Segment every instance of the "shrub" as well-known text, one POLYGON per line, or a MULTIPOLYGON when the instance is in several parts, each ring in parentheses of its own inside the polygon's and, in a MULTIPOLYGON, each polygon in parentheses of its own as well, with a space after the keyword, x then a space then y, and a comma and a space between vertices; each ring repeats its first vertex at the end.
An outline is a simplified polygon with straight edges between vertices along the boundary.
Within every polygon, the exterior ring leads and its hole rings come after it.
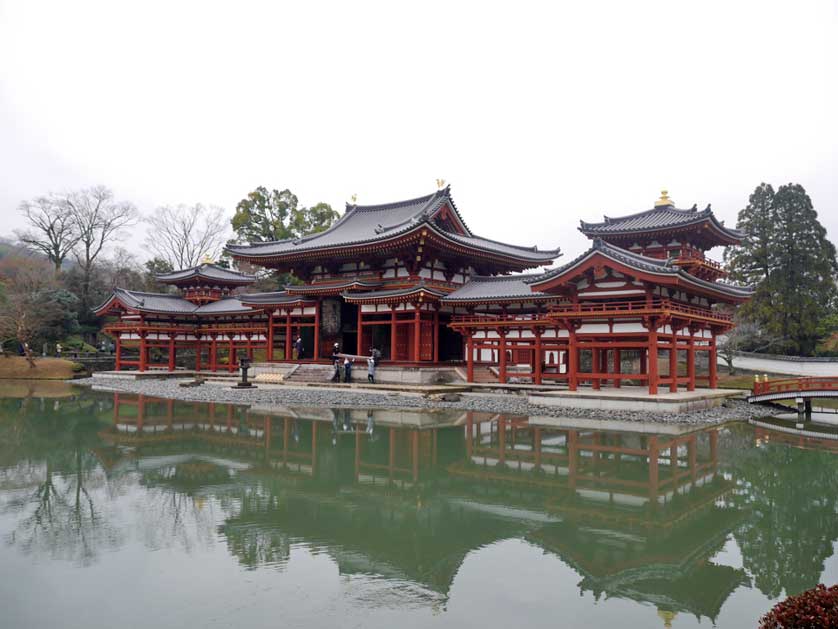
POLYGON ((760 619, 760 629, 816 629, 830 627, 838 627, 838 584, 827 588, 823 584, 819 585, 798 595, 791 596, 777 604, 774 608, 760 619))

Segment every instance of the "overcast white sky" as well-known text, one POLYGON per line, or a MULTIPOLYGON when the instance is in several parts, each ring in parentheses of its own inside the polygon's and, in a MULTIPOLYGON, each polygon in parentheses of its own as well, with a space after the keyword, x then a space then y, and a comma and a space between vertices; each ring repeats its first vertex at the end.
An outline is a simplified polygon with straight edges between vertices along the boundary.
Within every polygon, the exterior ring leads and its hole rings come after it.
MULTIPOLYGON (((798 182, 808 190, 833 240, 838 240, 838 5, 829 1, 577 2, 243 2, 0 1, 0 236, 23 225, 16 208, 20 201, 45 192, 102 183, 148 212, 158 205, 199 202, 224 206, 231 215, 236 202, 257 185, 292 189, 305 205, 325 201, 340 211, 354 192, 362 204, 398 200, 433 192, 436 177, 450 181, 458 207, 475 233, 519 244, 560 245, 568 258, 587 247, 577 222, 650 208, 664 186, 680 208, 709 203, 731 225, 756 184, 798 182)), ((128 246, 144 258, 140 236, 135 233, 128 246)))

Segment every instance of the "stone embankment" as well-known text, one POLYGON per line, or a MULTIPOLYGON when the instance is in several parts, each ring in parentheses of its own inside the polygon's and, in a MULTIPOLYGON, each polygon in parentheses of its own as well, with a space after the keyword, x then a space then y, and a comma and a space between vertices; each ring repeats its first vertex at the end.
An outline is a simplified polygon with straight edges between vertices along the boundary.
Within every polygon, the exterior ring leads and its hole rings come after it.
POLYGON ((364 408, 451 409, 520 415, 533 415, 626 421, 706 425, 770 416, 778 412, 771 407, 747 404, 744 400, 729 400, 719 407, 693 412, 675 414, 621 411, 603 411, 592 409, 572 409, 540 406, 528 403, 526 395, 475 392, 429 396, 414 392, 388 390, 379 392, 371 388, 361 389, 293 386, 283 385, 250 389, 235 389, 226 384, 208 383, 192 387, 182 387, 176 379, 122 380, 116 379, 102 380, 91 378, 75 383, 93 387, 97 390, 124 392, 194 402, 230 403, 244 405, 311 406, 364 408))

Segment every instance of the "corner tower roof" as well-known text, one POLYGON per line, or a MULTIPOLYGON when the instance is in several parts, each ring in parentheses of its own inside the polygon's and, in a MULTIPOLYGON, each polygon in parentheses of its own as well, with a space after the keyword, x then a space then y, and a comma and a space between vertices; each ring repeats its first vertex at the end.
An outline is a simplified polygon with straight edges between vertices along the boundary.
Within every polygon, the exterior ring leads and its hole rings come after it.
POLYGON ((689 209, 680 209, 675 207, 666 190, 664 190, 652 209, 614 218, 605 215, 602 222, 596 223, 580 222, 579 230, 590 238, 601 237, 605 239, 621 239, 636 237, 642 234, 652 235, 665 232, 684 231, 693 228, 708 230, 712 233, 711 241, 713 245, 723 245, 738 244, 746 235, 738 230, 725 227, 723 221, 718 221, 713 213, 709 204, 704 210, 698 210, 696 205, 689 209))
POLYGON ((197 282, 225 286, 242 286, 251 284, 256 280, 255 276, 228 269, 212 263, 203 263, 195 267, 155 275, 158 281, 165 284, 182 285, 193 284, 197 282))

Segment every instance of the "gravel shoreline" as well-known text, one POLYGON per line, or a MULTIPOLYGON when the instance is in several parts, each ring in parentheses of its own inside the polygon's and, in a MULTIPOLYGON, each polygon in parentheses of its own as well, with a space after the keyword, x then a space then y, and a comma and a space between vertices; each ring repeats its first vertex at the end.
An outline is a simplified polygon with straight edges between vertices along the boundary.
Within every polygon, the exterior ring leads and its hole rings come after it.
POLYGON ((673 424, 710 425, 767 417, 778 413, 774 408, 749 404, 743 400, 727 400, 721 407, 679 414, 674 414, 628 411, 604 411, 592 409, 547 407, 529 404, 526 395, 488 393, 463 393, 458 401, 443 401, 416 394, 387 391, 377 392, 315 387, 283 387, 240 390, 225 386, 209 384, 193 387, 181 387, 178 380, 104 380, 89 378, 73 382, 78 385, 95 387, 96 390, 131 393, 192 402, 212 402, 244 405, 321 406, 336 408, 377 408, 431 410, 444 409, 466 410, 519 415, 533 415, 673 424))

